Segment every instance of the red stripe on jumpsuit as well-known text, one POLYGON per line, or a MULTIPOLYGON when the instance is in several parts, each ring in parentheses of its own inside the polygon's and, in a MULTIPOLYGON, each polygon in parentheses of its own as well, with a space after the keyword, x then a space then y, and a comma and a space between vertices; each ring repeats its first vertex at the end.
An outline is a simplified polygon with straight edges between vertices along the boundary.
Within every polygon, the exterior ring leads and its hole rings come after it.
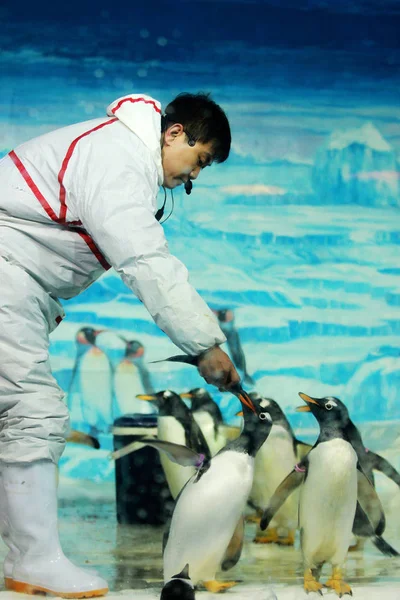
MULTIPOLYGON (((61 169, 58 175, 58 179, 60 186, 59 198, 61 207, 60 211, 59 220, 60 223, 65 223, 66 213, 67 213, 66 196, 66 191, 63 182, 64 176, 70 160, 72 156, 74 150, 78 142, 84 137, 104 127, 117 121, 117 117, 109 120, 82 134, 73 141, 69 147, 65 157, 63 161, 61 169)), ((76 225, 80 225, 83 223, 79 222, 72 222, 69 224, 76 225)))
POLYGON ((74 149, 78 141, 83 137, 104 126, 117 121, 117 119, 113 118, 99 126, 83 134, 73 141, 64 159, 62 168, 60 171, 58 178, 60 185, 60 201, 61 203, 60 216, 57 216, 36 185, 22 162, 13 150, 9 155, 29 187, 48 215, 54 222, 71 227, 71 230, 79 234, 104 269, 108 271, 111 267, 96 245, 94 241, 87 232, 80 230, 74 227, 82 225, 81 221, 75 221, 67 222, 65 218, 67 207, 65 200, 66 193, 62 182, 65 172, 74 149))
POLYGON ((143 98, 135 98, 135 99, 128 97, 129 98, 124 98, 113 108, 111 112, 114 114, 121 106, 123 104, 126 102, 136 103, 139 102, 143 102, 143 103, 152 105, 156 112, 157 112, 161 115, 161 111, 158 107, 153 100, 147 100, 143 98))

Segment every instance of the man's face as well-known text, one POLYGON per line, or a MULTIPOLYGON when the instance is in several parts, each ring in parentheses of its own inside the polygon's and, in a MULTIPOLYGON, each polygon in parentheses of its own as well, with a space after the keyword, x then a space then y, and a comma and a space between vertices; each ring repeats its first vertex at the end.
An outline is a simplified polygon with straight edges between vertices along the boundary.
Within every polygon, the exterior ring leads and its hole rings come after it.
POLYGON ((198 142, 193 146, 189 145, 187 136, 181 124, 174 124, 165 132, 164 143, 162 149, 162 160, 164 175, 163 186, 169 189, 173 189, 180 185, 185 184, 189 179, 193 180, 197 178, 201 170, 212 163, 212 142, 205 144, 198 142))

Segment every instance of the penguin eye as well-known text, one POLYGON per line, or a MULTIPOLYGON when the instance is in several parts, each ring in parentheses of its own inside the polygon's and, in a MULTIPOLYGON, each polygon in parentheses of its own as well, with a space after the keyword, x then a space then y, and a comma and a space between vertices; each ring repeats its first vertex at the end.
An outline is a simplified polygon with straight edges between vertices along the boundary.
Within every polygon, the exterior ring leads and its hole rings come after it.
POLYGON ((335 405, 331 402, 328 402, 325 404, 325 408, 328 410, 332 410, 334 406, 335 405))
POLYGON ((270 420, 271 422, 271 418, 269 414, 269 413, 263 412, 259 414, 259 419, 262 420, 270 420))

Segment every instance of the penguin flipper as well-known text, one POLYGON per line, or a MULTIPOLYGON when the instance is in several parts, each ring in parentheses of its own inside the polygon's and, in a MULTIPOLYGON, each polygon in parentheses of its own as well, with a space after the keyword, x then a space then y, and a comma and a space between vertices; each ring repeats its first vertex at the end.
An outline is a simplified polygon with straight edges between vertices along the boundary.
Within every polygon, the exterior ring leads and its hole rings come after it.
POLYGON ((357 501, 356 511, 354 519, 352 531, 353 535, 360 537, 366 538, 371 537, 375 535, 374 528, 365 512, 362 508, 359 502, 357 501))
POLYGON ((200 454, 186 447, 186 446, 156 439, 150 438, 142 437, 137 440, 143 443, 165 453, 171 461, 182 466, 201 467, 205 458, 204 454, 200 454))
POLYGON ((400 475, 398 471, 383 457, 370 451, 368 453, 373 463, 373 469, 377 470, 385 474, 388 478, 392 479, 400 488, 400 475))
POLYGON ((303 483, 306 473, 306 469, 302 469, 297 466, 282 482, 278 487, 271 498, 267 507, 264 511, 260 523, 260 529, 265 530, 275 514, 293 491, 303 483))
POLYGON ((244 522, 244 516, 241 516, 230 541, 221 564, 221 568, 223 571, 227 571, 236 565, 240 558, 242 552, 244 540, 244 522))
POLYGON ((310 452, 313 447, 313 445, 304 442, 296 438, 295 437, 296 458, 300 461, 304 459, 306 455, 310 452))
POLYGON ((374 534, 379 536, 384 532, 386 524, 383 508, 378 495, 375 489, 361 469, 358 464, 357 473, 357 498, 362 509, 368 518, 374 530, 374 534))
POLYGON ((393 548, 386 540, 380 536, 374 536, 371 540, 375 546, 380 552, 386 556, 390 556, 393 557, 398 556, 400 555, 398 551, 393 548))
POLYGON ((211 453, 207 442, 202 431, 197 423, 193 418, 190 423, 189 434, 186 440, 186 443, 190 449, 192 449, 205 457, 205 459, 210 460, 211 458, 211 453))

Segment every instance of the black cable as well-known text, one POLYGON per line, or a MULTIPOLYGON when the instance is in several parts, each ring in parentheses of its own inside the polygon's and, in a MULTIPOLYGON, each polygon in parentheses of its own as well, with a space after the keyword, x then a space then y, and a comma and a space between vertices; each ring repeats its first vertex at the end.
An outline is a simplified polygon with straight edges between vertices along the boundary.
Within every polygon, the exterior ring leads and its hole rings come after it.
MULTIPOLYGON (((169 191, 171 191, 172 207, 170 212, 168 216, 162 221, 160 221, 160 224, 162 224, 166 222, 170 217, 171 216, 174 209, 174 198, 172 189, 169 191)), ((164 187, 165 197, 166 200, 166 192, 164 187)), ((165 205, 165 200, 164 203, 165 205)))

